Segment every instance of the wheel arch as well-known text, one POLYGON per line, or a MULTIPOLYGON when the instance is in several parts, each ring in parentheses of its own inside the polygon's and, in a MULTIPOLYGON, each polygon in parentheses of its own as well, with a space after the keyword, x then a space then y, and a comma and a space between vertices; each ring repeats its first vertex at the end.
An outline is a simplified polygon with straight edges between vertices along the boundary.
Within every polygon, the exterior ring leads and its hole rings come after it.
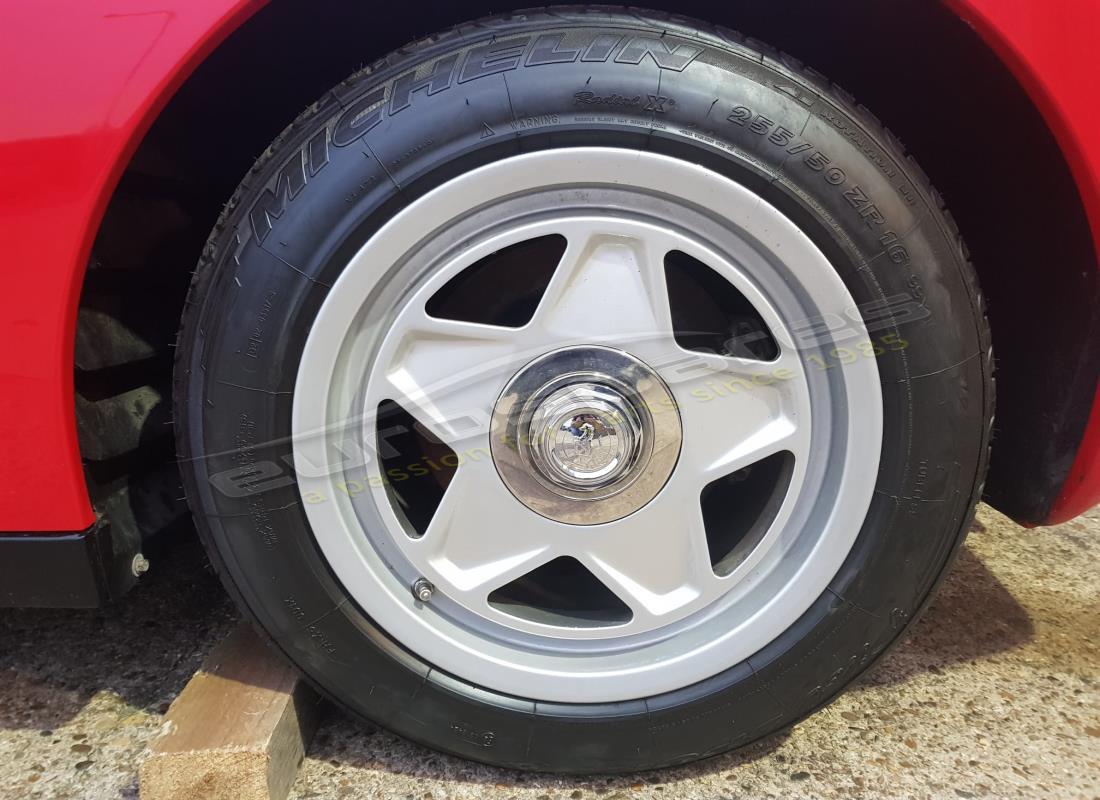
MULTIPOLYGON (((1097 286, 1096 252, 1083 196, 1096 191, 1092 176, 1062 146, 1033 96, 1036 83, 1018 78, 1026 64, 1008 62, 961 17, 974 12, 970 0, 950 0, 951 8, 911 0, 886 7, 871 0, 844 0, 827 6, 806 0, 731 10, 718 3, 651 0, 650 6, 727 25, 794 54, 836 80, 882 117, 934 178, 965 234, 988 301, 998 362, 999 408, 986 500, 1020 521, 1045 522, 1070 470, 1093 403, 1100 348, 1095 341, 1097 286), (908 40, 935 44, 907 51, 897 47, 900 33, 908 40), (981 86, 980 104, 962 87, 981 86)), ((179 293, 167 289, 160 314, 178 319, 187 279, 223 203, 263 149, 300 110, 356 68, 414 38, 486 12, 479 0, 422 3, 415 9, 391 9, 382 27, 369 9, 327 0, 309 5, 274 4, 236 20, 236 28, 166 96, 157 116, 116 169, 122 177, 108 204, 97 237, 95 254, 127 261, 127 268, 146 270, 153 264, 181 274, 179 293), (154 222, 163 236, 146 236, 143 247, 119 246, 136 223, 146 224, 150 195, 156 195, 163 212, 154 222), (170 264, 159 257, 167 241, 176 243, 170 264)), ((80 305, 88 308, 87 280, 80 305)))

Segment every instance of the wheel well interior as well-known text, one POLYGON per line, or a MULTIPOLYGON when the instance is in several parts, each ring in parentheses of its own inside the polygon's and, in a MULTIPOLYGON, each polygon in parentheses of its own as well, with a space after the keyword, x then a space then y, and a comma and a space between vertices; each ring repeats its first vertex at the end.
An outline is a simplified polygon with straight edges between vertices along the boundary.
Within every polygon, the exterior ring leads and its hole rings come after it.
MULTIPOLYGON (((1023 90, 976 33, 940 4, 917 0, 882 3, 871 0, 793 0, 736 4, 691 0, 650 0, 648 6, 725 25, 792 54, 847 89, 899 136, 942 192, 969 246, 988 303, 997 360, 998 410, 986 500, 1020 521, 1044 520, 1071 462, 1091 405, 1098 356, 1093 334, 1097 301, 1096 258, 1083 206, 1058 145, 1023 90)), ((114 517, 124 513, 143 533, 162 528, 184 512, 171 474, 170 355, 191 272, 220 210, 257 157, 300 111, 352 71, 417 37, 490 11, 477 0, 438 0, 388 7, 382 21, 373 5, 321 0, 269 4, 228 38, 186 81, 152 125, 113 195, 96 241, 82 297, 76 360, 79 429, 94 502, 114 517), (133 480, 136 474, 151 475, 143 488, 133 480)), ((505 0, 493 12, 525 5, 505 0)))

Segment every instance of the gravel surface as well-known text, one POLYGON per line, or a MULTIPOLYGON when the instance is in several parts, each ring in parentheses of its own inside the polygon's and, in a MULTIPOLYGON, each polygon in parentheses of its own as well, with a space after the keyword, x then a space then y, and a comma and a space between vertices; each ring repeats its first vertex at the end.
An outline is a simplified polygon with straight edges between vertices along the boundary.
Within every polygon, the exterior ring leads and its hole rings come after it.
MULTIPOLYGON (((1100 788, 1100 511, 1054 529, 1024 530, 983 506, 964 550, 930 610, 902 644, 859 685, 827 709, 785 733, 740 752, 682 768, 622 777, 572 779, 499 770, 436 754, 333 712, 321 727, 291 795, 295 798, 515 798, 519 800, 608 800, 772 797, 1097 798, 1100 788)), ((167 707, 211 648, 235 623, 237 616, 194 542, 184 542, 158 558, 144 582, 116 608, 105 611, 0 610, 0 798, 137 798, 137 766, 167 707)))

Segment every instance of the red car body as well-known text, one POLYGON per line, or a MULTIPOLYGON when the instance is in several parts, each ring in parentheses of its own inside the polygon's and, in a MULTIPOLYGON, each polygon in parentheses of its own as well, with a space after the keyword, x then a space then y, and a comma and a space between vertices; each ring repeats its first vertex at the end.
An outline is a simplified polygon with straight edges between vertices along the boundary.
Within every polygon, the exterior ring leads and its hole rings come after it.
MULTIPOLYGON (((85 530, 96 522, 84 475, 74 412, 74 339, 85 269, 104 213, 127 164, 160 113, 193 71, 265 4, 251 0, 101 0, 93 3, 70 0, 15 0, 0 11, 0 236, 4 249, 3 286, 0 297, 0 531, 65 533, 85 530)), ((1093 259, 1071 269, 1096 271, 1100 236, 1100 114, 1096 102, 1095 41, 1100 28, 1100 5, 1093 0, 1060 0, 1058 9, 1032 0, 949 0, 949 9, 977 31, 1026 92, 1052 132, 1071 172, 1093 235, 1093 259)), ((1044 518, 1021 520, 1033 524, 1061 522, 1100 502, 1100 399, 1093 374, 1091 417, 1068 462, 1072 462, 1044 518)))

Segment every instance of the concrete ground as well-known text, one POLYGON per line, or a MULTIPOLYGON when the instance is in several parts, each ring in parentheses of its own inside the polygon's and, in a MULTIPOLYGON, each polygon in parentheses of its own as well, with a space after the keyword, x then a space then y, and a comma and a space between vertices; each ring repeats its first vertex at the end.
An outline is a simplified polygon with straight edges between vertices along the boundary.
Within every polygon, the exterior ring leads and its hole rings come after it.
MULTIPOLYGON (((594 800, 763 797, 1095 798, 1100 795, 1100 511, 1055 529, 1023 530, 983 506, 960 559, 928 613, 905 641, 861 683, 832 706, 786 733, 742 751, 678 769, 614 778, 572 779, 491 769, 437 754, 333 713, 318 733, 292 793, 293 798, 490 798, 594 800)), ((237 615, 192 542, 161 557, 143 583, 121 606, 104 612, 0 610, 0 798, 137 798, 137 765, 164 712, 211 646, 233 626, 237 615)))

